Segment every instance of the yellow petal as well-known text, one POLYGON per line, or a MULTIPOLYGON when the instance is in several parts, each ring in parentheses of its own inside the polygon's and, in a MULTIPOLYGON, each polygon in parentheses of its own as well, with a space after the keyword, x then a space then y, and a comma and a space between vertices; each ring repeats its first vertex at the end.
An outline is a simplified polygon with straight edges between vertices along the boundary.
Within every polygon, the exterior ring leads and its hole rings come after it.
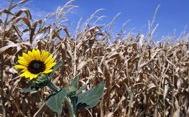
POLYGON ((45 61, 48 57, 50 54, 50 53, 44 50, 42 50, 42 61, 45 61))
POLYGON ((27 72, 22 72, 24 73, 20 74, 20 77, 31 78, 25 73, 27 72))
POLYGON ((31 80, 37 77, 39 75, 37 74, 33 74, 28 71, 26 71, 24 72, 19 76, 27 78, 31 80))
POLYGON ((46 64, 46 65, 49 64, 47 65, 55 63, 55 60, 54 59, 50 59, 46 64))
POLYGON ((30 80, 35 79, 36 79, 38 75, 36 74, 31 74, 30 76, 30 80))
POLYGON ((39 60, 41 59, 40 52, 38 49, 33 49, 32 52, 34 56, 34 59, 39 60))
POLYGON ((32 59, 31 56, 27 55, 29 54, 23 53, 22 57, 23 55, 23 57, 28 63, 31 62, 32 59))
POLYGON ((38 59, 37 52, 34 48, 32 51, 34 59, 38 59))
POLYGON ((19 69, 26 69, 26 66, 20 65, 15 65, 14 68, 19 69))
POLYGON ((57 64, 55 63, 57 62, 48 62, 46 65, 46 69, 50 69, 57 64))
POLYGON ((26 72, 29 70, 26 68, 20 71, 23 72, 21 73, 26 72))
POLYGON ((20 56, 18 56, 18 60, 20 60, 24 61, 25 60, 24 57, 20 56))
POLYGON ((53 71, 52 70, 52 69, 48 70, 45 70, 43 73, 47 74, 53 71))
POLYGON ((51 55, 45 60, 45 64, 49 62, 49 61, 53 61, 54 60, 52 55, 51 55))
POLYGON ((22 61, 26 61, 24 62, 29 63, 26 58, 25 58, 22 56, 18 56, 18 60, 22 61))
POLYGON ((32 60, 36 58, 35 57, 33 53, 31 52, 33 51, 28 51, 28 54, 32 60))
POLYGON ((18 61, 19 64, 26 66, 28 65, 28 62, 27 61, 23 59, 24 60, 20 59, 18 61))
POLYGON ((20 73, 20 77, 24 77, 25 75, 25 73, 22 73, 21 75, 20 73))
POLYGON ((37 60, 41 60, 41 54, 39 50, 37 48, 36 53, 36 58, 37 60))

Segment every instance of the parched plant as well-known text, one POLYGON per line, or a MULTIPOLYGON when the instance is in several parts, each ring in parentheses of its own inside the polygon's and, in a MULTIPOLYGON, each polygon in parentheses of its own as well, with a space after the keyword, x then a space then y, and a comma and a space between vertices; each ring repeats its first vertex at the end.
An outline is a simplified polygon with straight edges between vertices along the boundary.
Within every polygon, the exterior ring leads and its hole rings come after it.
MULTIPOLYGON (((21 115, 26 116, 20 109, 19 105, 16 105, 17 112, 10 109, 11 112, 9 113, 6 108, 8 106, 12 107, 8 100, 16 101, 14 94, 14 90, 22 88, 19 91, 20 95, 18 96, 29 94, 38 93, 38 90, 44 88, 46 85, 51 91, 49 95, 38 97, 39 98, 45 98, 39 101, 44 102, 36 113, 34 113, 34 116, 39 116, 41 111, 46 106, 54 112, 59 116, 63 115, 62 114, 63 107, 68 110, 68 115, 71 117, 75 117, 77 112, 79 108, 92 108, 96 105, 103 94, 104 87, 104 83, 102 82, 92 89, 86 91, 86 86, 79 87, 79 76, 73 76, 77 78, 69 78, 73 81, 68 81, 67 85, 59 87, 52 83, 52 80, 54 80, 58 71, 56 70, 63 66, 63 59, 56 63, 56 57, 59 53, 56 48, 57 53, 50 54, 47 50, 52 48, 54 51, 54 42, 49 42, 56 37, 50 37, 52 36, 59 36, 57 29, 58 30, 62 30, 57 28, 47 27, 41 26, 43 22, 42 20, 32 22, 32 17, 29 10, 23 9, 15 13, 12 13, 11 10, 18 5, 23 3, 27 1, 22 1, 18 3, 14 3, 13 0, 10 4, 9 8, 1 11, 1 15, 5 15, 5 20, 2 19, 2 33, 1 46, 2 61, 1 78, 2 88, 1 96, 2 100, 2 106, 3 116, 10 116, 14 115, 19 116, 21 115), (10 70, 6 65, 5 61, 8 62, 12 70, 17 74, 21 74, 18 77, 14 78, 7 82, 6 79, 10 79, 8 75, 4 77, 4 69, 10 70), (6 86, 4 83, 14 82, 16 80, 18 84, 14 84, 15 86, 11 91, 9 95, 3 91, 6 86), (22 82, 21 79, 18 80, 18 78, 26 78, 23 82, 27 88, 21 87, 19 88, 19 82, 22 82), (39 35, 43 35, 50 39, 39 40, 35 38, 39 35), (24 36, 25 32, 29 34, 28 39, 22 39, 24 38, 28 38, 24 36), (50 35, 46 34, 45 35, 46 31, 51 33, 50 35), (43 44, 40 48, 39 43, 43 44), (9 55, 9 59, 5 58, 9 55)), ((21 104, 23 100, 19 100, 21 104)), ((65 77, 59 76, 63 79, 65 77)), ((66 113, 63 114, 66 115, 66 113)))
MULTIPOLYGON (((149 116, 160 117, 179 116, 184 117, 189 115, 189 38, 187 33, 179 37, 180 40, 173 43, 169 41, 163 41, 158 43, 151 41, 153 31, 148 35, 132 35, 123 31, 116 37, 111 35, 105 27, 109 29, 112 23, 105 26, 92 25, 90 21, 94 18, 96 12, 89 18, 84 26, 73 35, 69 31, 69 27, 63 26, 61 20, 65 18, 65 13, 69 13, 68 11, 75 7, 70 0, 64 7, 60 8, 54 13, 48 16, 55 17, 55 22, 49 25, 45 22, 48 18, 44 20, 32 20, 32 15, 29 10, 25 9, 16 10, 17 6, 24 4, 27 1, 23 0, 17 3, 11 2, 9 7, 0 11, 0 103, 0 116, 17 117, 23 116, 24 117, 38 116, 42 117, 65 116, 69 116, 88 117, 92 116, 105 117, 134 117, 149 116), (115 41, 109 41, 113 39, 115 37, 115 41)), ((98 17, 95 22, 97 22, 102 17, 98 17)))

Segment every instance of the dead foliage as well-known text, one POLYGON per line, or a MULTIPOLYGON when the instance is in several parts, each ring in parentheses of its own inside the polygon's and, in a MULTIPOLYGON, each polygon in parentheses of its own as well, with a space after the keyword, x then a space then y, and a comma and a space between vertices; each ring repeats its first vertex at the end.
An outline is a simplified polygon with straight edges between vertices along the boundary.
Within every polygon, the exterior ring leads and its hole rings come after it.
MULTIPOLYGON (((10 117, 30 117, 36 114, 38 110, 43 103, 45 99, 49 94, 49 90, 45 88, 39 91, 26 94, 22 93, 21 89, 27 86, 28 81, 22 78, 18 77, 17 71, 13 67, 17 59, 18 55, 33 48, 45 49, 55 54, 58 62, 60 60, 64 62, 64 63, 57 72, 54 81, 56 84, 63 87, 67 85, 71 77, 78 75, 80 76, 80 85, 85 85, 89 88, 103 80, 106 82, 106 87, 104 95, 100 103, 97 107, 89 110, 82 110, 77 113, 79 117, 97 116, 100 117, 140 117, 144 116, 149 117, 153 116, 158 117, 166 116, 183 117, 189 116, 189 41, 182 41, 172 44, 168 42, 164 42, 157 44, 146 42, 147 39, 141 40, 140 36, 133 36, 121 37, 122 41, 117 40, 111 44, 107 42, 109 39, 109 34, 103 30, 103 28, 99 26, 86 26, 84 29, 73 36, 68 31, 67 27, 61 27, 54 25, 44 25, 43 20, 33 21, 29 10, 23 9, 13 12, 11 11, 12 7, 0 11, 0 54, 1 58, 0 62, 1 80, 1 97, 0 114, 3 115, 3 113, 10 117), (62 32, 66 35, 61 36, 62 32)), ((40 114, 45 117, 50 117, 56 114, 45 108, 40 114)), ((186 35, 186 40, 189 40, 186 35)), ((66 114, 66 109, 63 110, 66 114)))

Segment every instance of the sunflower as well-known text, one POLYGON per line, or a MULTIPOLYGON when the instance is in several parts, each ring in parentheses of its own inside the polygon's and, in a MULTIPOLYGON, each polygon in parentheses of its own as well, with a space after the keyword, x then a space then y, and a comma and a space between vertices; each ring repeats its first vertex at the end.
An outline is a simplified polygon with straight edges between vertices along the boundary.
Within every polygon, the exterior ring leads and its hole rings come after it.
POLYGON ((52 72, 52 67, 56 65, 56 63, 55 59, 52 54, 51 54, 47 51, 43 50, 41 51, 37 49, 33 49, 33 50, 26 52, 28 53, 23 53, 21 57, 20 55, 18 58, 18 65, 17 63, 14 67, 19 70, 21 70, 21 72, 20 76, 23 77, 31 79, 29 80, 36 79, 41 73, 43 74, 47 74, 51 72, 52 72))

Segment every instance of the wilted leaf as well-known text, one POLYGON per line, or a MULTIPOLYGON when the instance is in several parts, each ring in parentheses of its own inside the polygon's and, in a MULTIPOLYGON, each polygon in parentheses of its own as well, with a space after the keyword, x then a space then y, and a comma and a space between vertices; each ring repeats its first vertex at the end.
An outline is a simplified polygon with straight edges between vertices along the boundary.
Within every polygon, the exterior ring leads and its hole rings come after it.
POLYGON ((77 68, 77 70, 79 70, 83 68, 85 66, 86 66, 89 61, 91 61, 91 59, 86 60, 88 61, 84 61, 80 62, 77 68))
POLYGON ((169 89, 169 85, 167 80, 165 80, 164 92, 163 97, 165 99, 169 89))
POLYGON ((21 49, 20 45, 18 44, 20 43, 14 43, 10 41, 9 40, 8 45, 4 46, 5 47, 0 48, 0 53, 1 53, 12 47, 17 47, 17 49, 21 49))

